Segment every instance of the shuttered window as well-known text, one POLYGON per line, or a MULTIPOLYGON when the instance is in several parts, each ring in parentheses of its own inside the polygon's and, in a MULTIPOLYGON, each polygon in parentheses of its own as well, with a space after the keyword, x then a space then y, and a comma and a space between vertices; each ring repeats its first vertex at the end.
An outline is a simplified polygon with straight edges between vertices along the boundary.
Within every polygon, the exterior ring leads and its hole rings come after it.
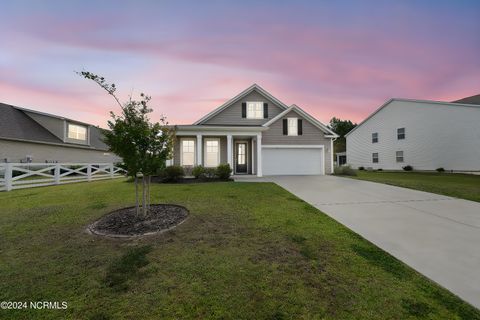
POLYGON ((263 119, 264 117, 264 106, 263 102, 247 102, 247 118, 252 119, 263 119))
POLYGON ((296 118, 289 118, 287 119, 288 127, 288 135, 291 136, 297 136, 298 134, 298 119, 296 118))

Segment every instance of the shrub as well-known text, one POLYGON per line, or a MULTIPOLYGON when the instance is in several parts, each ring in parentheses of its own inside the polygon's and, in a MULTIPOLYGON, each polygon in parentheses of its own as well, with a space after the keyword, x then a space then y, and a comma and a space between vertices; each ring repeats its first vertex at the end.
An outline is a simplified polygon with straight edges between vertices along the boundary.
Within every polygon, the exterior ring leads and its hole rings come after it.
POLYGON ((165 180, 174 182, 181 178, 185 175, 184 168, 181 166, 173 165, 175 166, 169 166, 165 168, 164 172, 164 176, 165 180))
POLYGON ((204 174, 207 179, 212 179, 216 177, 216 168, 205 168, 204 170, 204 174))
POLYGON ((232 170, 229 164, 228 163, 226 164, 220 164, 216 169, 216 175, 219 179, 223 180, 227 180, 230 178, 232 170))
POLYGON ((349 166, 342 166, 338 167, 338 166, 334 168, 334 173, 335 175, 339 175, 356 176, 357 175, 356 171, 349 166))
POLYGON ((404 171, 412 171, 413 169, 414 168, 410 165, 405 165, 407 166, 402 167, 404 171))
POLYGON ((382 168, 378 168, 377 171, 383 171, 383 169, 382 168))
POLYGON ((438 168, 435 170, 440 173, 445 171, 446 170, 442 167, 438 168))
POLYGON ((358 170, 362 171, 366 169, 362 166, 361 166, 357 168, 359 169, 358 170))
POLYGON ((205 169, 202 165, 198 165, 198 166, 193 167, 192 171, 192 175, 197 179, 202 178, 205 176, 205 169))

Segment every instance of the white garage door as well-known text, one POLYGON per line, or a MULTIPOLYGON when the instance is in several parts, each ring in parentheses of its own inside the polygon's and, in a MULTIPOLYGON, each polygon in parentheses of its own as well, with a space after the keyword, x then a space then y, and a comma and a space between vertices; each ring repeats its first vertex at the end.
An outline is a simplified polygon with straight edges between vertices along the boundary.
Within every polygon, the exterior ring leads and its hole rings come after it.
POLYGON ((324 163, 323 148, 286 148, 282 147, 274 148, 264 148, 262 150, 262 163, 263 175, 313 175, 324 174, 324 163))

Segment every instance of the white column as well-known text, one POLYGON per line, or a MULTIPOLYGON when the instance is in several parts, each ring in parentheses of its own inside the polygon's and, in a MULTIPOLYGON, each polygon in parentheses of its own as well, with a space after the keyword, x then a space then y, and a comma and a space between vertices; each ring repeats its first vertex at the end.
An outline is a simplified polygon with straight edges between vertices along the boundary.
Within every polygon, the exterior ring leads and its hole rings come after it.
MULTIPOLYGON (((331 167, 330 174, 333 174, 334 172, 334 165, 333 161, 334 157, 333 155, 334 153, 333 140, 331 137, 330 142, 330 163, 331 167)), ((338 161, 337 164, 338 166, 338 161)))
POLYGON ((197 157, 196 161, 197 165, 202 165, 203 161, 202 154, 203 143, 202 139, 202 135, 200 134, 198 134, 197 137, 197 141, 196 145, 197 149, 197 157))
POLYGON ((257 133, 257 141, 256 145, 257 149, 257 177, 262 177, 262 136, 260 132, 258 135, 257 133))
POLYGON ((251 151, 252 149, 252 157, 251 155, 252 163, 252 174, 254 174, 256 173, 255 168, 255 164, 256 160, 255 160, 257 152, 255 151, 256 143, 256 139, 254 138, 251 139, 252 146, 251 151))
POLYGON ((232 147, 232 135, 227 135, 227 163, 231 166, 229 167, 233 169, 233 164, 232 147))

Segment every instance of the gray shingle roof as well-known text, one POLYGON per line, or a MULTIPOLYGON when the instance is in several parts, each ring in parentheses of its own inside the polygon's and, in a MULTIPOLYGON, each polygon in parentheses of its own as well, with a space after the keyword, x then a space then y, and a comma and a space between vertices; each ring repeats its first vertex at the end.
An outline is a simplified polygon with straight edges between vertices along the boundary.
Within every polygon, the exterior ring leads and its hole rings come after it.
POLYGON ((452 102, 454 103, 471 104, 480 105, 480 94, 479 94, 477 95, 476 95, 464 98, 454 101, 452 102))
POLYGON ((15 139, 29 140, 52 143, 63 143, 63 141, 59 139, 54 135, 23 112, 10 105, 0 103, 0 137, 15 139))
MULTIPOLYGON (((2 103, 0 103, 0 138, 25 140, 34 142, 51 143, 60 144, 82 148, 92 148, 100 150, 108 150, 108 146, 103 141, 102 129, 94 126, 89 126, 90 138, 90 145, 81 145, 65 142, 60 139, 43 126, 26 114, 23 108, 18 108, 14 106, 2 103)), ((57 117, 52 115, 51 117, 57 117)))

